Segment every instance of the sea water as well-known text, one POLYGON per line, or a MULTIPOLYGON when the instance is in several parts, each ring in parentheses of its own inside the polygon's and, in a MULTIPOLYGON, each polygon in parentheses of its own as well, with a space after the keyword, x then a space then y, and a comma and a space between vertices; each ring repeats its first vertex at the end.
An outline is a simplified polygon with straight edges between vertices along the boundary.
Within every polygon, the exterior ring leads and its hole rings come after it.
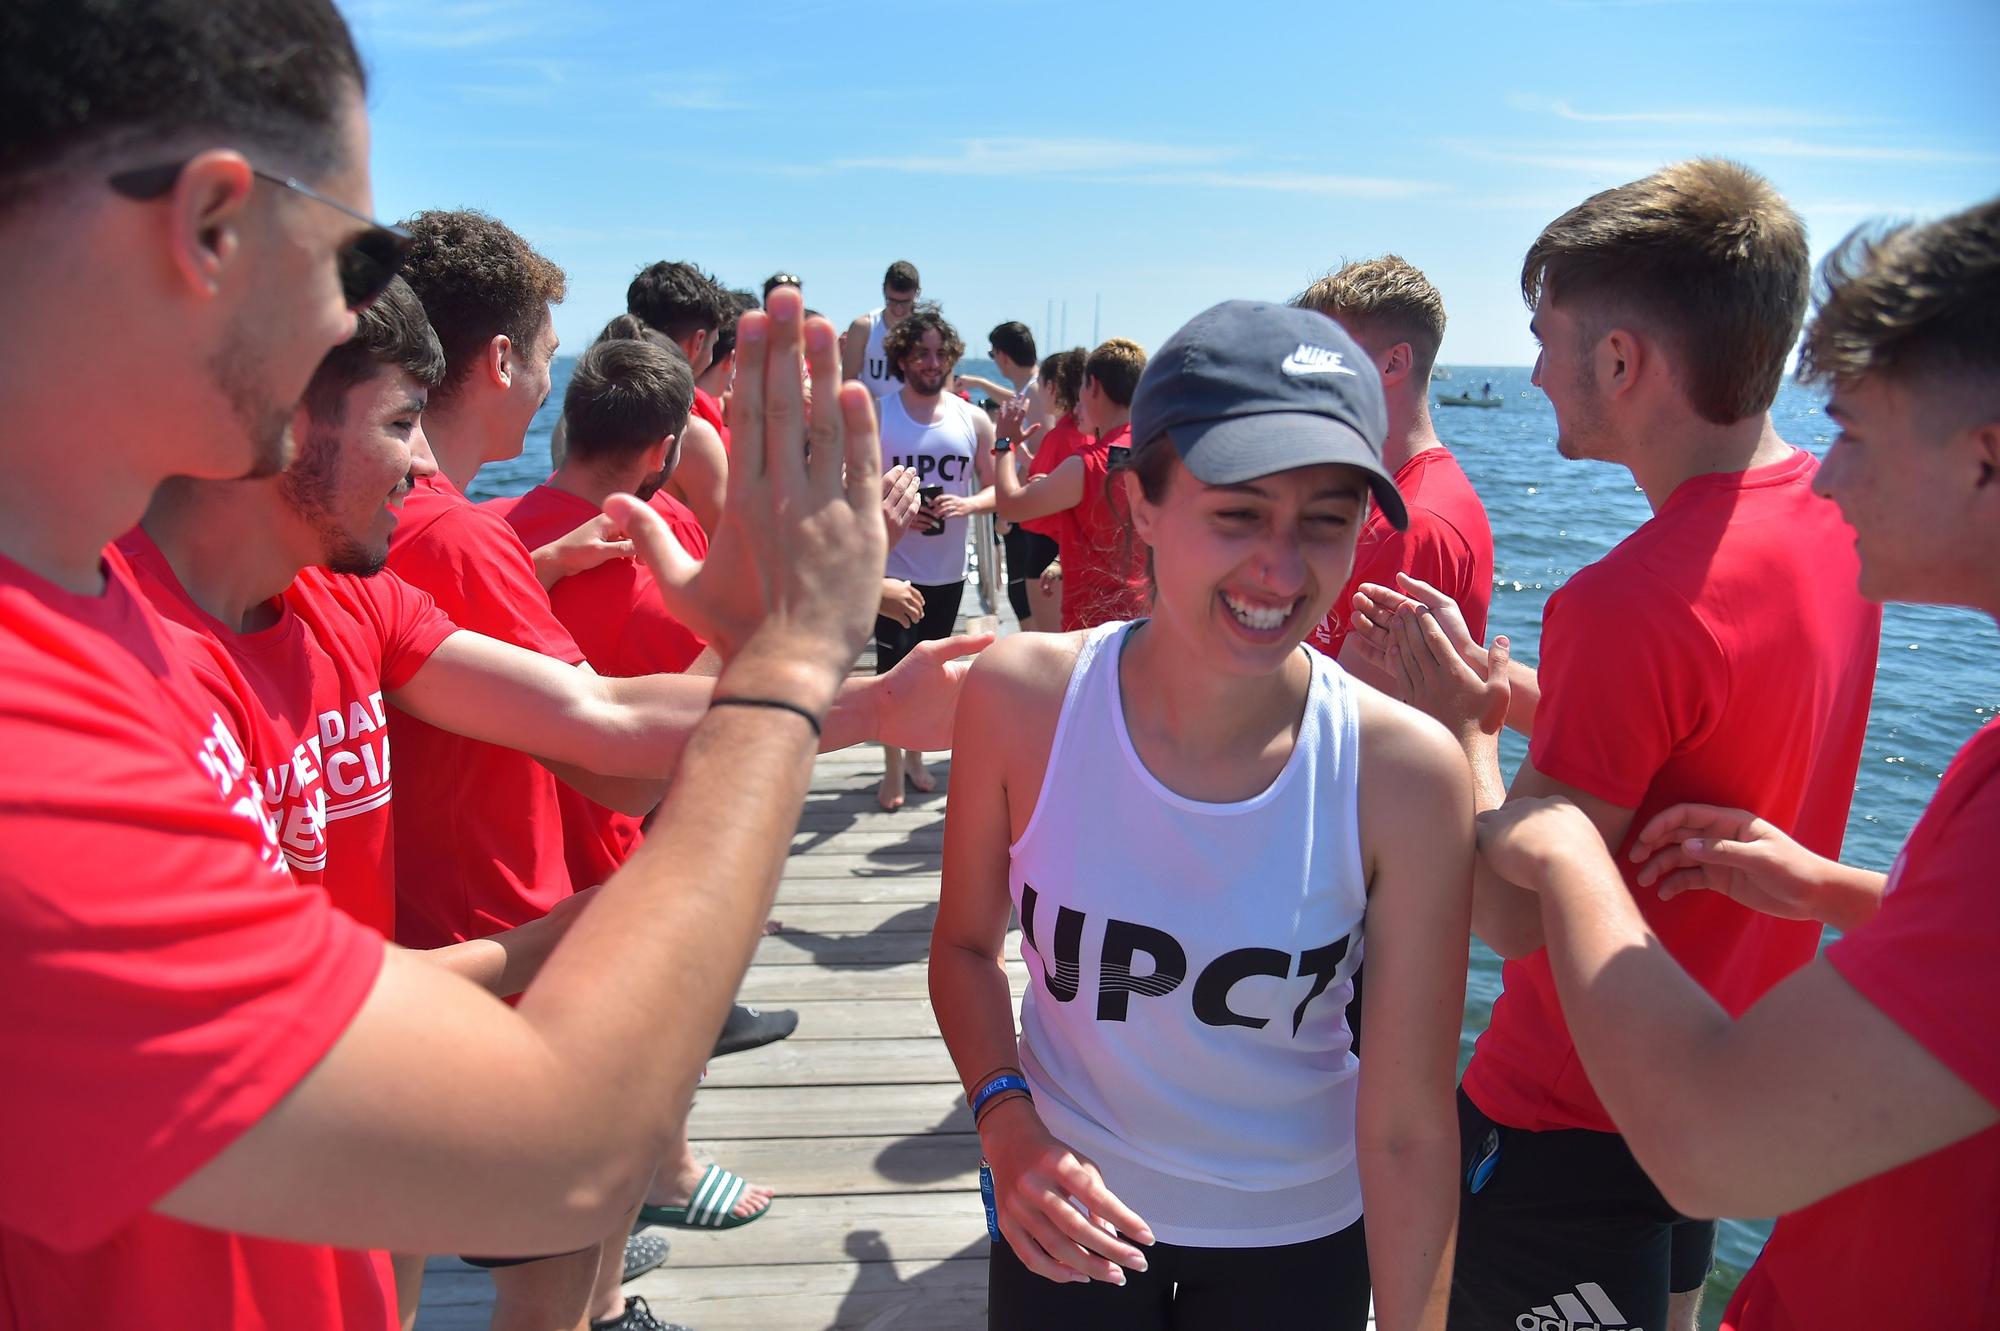
MULTIPOLYGON (((1629 472, 1610 464, 1565 460, 1555 451, 1555 414, 1524 368, 1452 366, 1452 377, 1434 392, 1478 394, 1488 381, 1505 405, 1499 408, 1434 407, 1437 433, 1455 452, 1486 506, 1495 541, 1495 587, 1488 632, 1507 634, 1521 659, 1535 660, 1542 604, 1579 568, 1597 559, 1651 515, 1629 472)), ((1954 751, 1984 722, 2000 713, 2000 649, 1993 620, 1965 610, 1890 605, 1886 612, 1873 707, 1842 858, 1851 863, 1885 871, 1930 797, 1954 751)), ((549 442, 572 361, 557 361, 551 398, 533 421, 522 457, 484 469, 470 491, 475 500, 520 493, 545 478, 549 469, 549 442)), ((1704 1322, 1713 1326, 1722 1304, 1769 1234, 1768 1220, 1725 1220, 1704 1322)), ((1823 413, 1824 394, 1787 382, 1772 411, 1782 438, 1823 455, 1837 429, 1823 413)), ((1501 982, 1499 960, 1474 940, 1460 1061, 1486 1025, 1501 982)), ((1503 762, 1510 772, 1525 754, 1525 744, 1510 732, 1503 743, 1503 762)), ((987 361, 967 361, 964 371, 999 380, 998 371, 987 361)))

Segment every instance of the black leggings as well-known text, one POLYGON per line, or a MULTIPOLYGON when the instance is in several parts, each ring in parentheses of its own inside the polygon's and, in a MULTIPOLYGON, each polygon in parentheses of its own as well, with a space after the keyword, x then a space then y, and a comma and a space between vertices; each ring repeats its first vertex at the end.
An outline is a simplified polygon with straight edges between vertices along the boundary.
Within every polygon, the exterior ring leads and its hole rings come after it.
POLYGON ((949 637, 955 625, 965 584, 961 581, 937 585, 913 584, 925 600, 923 613, 915 623, 907 627, 895 620, 878 615, 875 625, 876 674, 884 674, 891 670, 918 644, 949 637))
POLYGON ((1158 1242, 1146 1249, 1148 1271, 1127 1273, 1127 1284, 1054 1282, 1027 1269, 1004 1240, 990 1246, 988 1331, 1266 1331, 1289 1327, 1360 1331, 1367 1323, 1371 1289, 1362 1222, 1357 1222, 1331 1236, 1291 1245, 1249 1248, 1197 1248, 1158 1242))
POLYGON ((1015 525, 1002 535, 1006 559, 1007 591, 1011 605, 1019 619, 1026 620, 1032 615, 1027 584, 1030 579, 1037 579, 1056 558, 1059 548, 1054 539, 1015 525))

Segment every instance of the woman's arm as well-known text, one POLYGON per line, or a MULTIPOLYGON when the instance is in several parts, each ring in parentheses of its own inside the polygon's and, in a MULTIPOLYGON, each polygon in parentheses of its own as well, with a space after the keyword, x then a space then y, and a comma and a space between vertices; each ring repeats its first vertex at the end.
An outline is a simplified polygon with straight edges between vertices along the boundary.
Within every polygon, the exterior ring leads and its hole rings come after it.
POLYGON ((1361 793, 1362 842, 1370 876, 1365 959, 1366 982, 1357 1135, 1378 1325, 1386 1331, 1444 1327, 1457 1221, 1459 1140, 1454 1094, 1470 921, 1474 836, 1471 779, 1456 745, 1436 723, 1375 694, 1363 697, 1363 768, 1371 774, 1361 793))
MULTIPOLYGON (((939 1026, 968 1095, 999 1071, 1018 1071, 1013 1005, 1003 954, 1010 907, 1007 878, 1012 830, 1007 773, 1010 740, 1026 731, 1045 753, 1049 728, 1022 724, 1024 710, 1035 707, 1038 682, 1028 667, 1047 651, 1015 649, 1015 637, 996 647, 974 665, 965 685, 968 704, 955 736, 953 778, 948 799, 940 902, 932 939, 928 986, 939 1026)), ((1151 1243, 1150 1230, 1106 1189, 1095 1167, 1049 1135, 1027 1097, 1007 1092, 988 1106, 977 1127, 993 1174, 996 1213, 1003 1236, 1028 1268, 1058 1283, 1093 1279, 1124 1284, 1122 1267, 1145 1270, 1144 1255, 1093 1223, 1106 1220, 1140 1243, 1151 1243), (1088 1220, 1067 1201, 1073 1195, 1091 1211, 1088 1220)))

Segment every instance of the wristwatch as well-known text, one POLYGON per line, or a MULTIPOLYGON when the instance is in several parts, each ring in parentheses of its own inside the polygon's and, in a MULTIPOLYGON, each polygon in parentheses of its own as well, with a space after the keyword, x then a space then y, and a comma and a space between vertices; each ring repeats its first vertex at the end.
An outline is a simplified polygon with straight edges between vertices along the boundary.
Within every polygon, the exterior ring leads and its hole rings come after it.
POLYGON ((1013 441, 1010 437, 1001 436, 995 440, 991 450, 994 454, 1003 454, 1011 450, 1013 441))

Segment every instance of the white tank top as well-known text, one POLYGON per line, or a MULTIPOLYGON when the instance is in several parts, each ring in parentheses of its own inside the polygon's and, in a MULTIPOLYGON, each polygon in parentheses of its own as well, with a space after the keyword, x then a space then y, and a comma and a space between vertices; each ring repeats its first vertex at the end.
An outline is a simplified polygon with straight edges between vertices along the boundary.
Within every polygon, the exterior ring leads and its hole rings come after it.
POLYGON ((1366 890, 1358 835, 1356 687, 1334 661, 1317 654, 1298 738, 1284 769, 1264 792, 1238 803, 1202 803, 1174 794, 1142 766, 1125 724, 1117 663, 1130 623, 1108 623, 1089 632, 1069 681, 1037 806, 1012 852, 1009 879, 1030 977, 1021 1012, 1020 1057, 1038 1112, 1051 1134, 1097 1164, 1110 1188, 1167 1242, 1207 1247, 1275 1246, 1323 1237, 1352 1224, 1363 1212, 1355 1144, 1357 1060, 1345 1012, 1361 957, 1366 890))
POLYGON ((869 387, 878 399, 902 387, 901 381, 890 373, 885 345, 888 328, 884 309, 879 307, 869 314, 870 326, 859 381, 869 387))
MULTIPOLYGON (((970 413, 977 410, 951 393, 941 394, 934 420, 922 425, 908 414, 900 390, 878 399, 883 468, 906 464, 917 471, 920 486, 941 486, 944 493, 970 497, 979 488, 975 464, 978 437, 970 413)), ((962 581, 968 573, 968 518, 959 517, 947 520, 941 533, 927 536, 914 524, 888 552, 886 575, 926 586, 962 581)))

